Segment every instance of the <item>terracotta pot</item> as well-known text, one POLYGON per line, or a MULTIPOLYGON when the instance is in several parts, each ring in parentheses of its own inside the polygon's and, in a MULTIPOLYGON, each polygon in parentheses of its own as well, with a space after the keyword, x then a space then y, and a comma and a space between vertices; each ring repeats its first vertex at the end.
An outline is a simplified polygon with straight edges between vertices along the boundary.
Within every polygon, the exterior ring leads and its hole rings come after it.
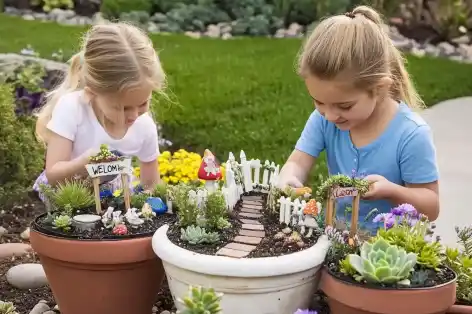
POLYGON ((426 314, 445 314, 450 307, 455 303, 456 285, 456 278, 448 283, 438 286, 429 288, 396 289, 376 288, 369 288, 359 284, 347 282, 335 277, 325 268, 323 268, 320 287, 328 297, 328 303, 332 314, 398 314, 403 313, 426 314))
POLYGON ((161 260, 157 258, 152 249, 151 237, 146 237, 129 239, 93 241, 88 240, 66 239, 47 235, 37 230, 34 223, 31 229, 30 240, 33 249, 37 252, 45 271, 51 289, 62 314, 83 314, 84 312, 92 314, 130 314, 150 314, 164 276, 164 272, 161 260))
POLYGON ((462 305, 454 305, 448 309, 447 314, 472 314, 472 306, 462 305))

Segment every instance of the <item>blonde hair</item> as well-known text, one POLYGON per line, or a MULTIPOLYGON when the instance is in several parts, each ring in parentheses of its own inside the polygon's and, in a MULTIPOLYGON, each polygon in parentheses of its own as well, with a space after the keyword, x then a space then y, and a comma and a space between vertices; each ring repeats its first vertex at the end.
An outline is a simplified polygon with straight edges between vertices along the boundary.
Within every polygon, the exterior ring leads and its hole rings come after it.
POLYGON ((63 81, 57 88, 48 93, 46 102, 39 112, 36 127, 36 133, 39 139, 46 143, 50 133, 46 126, 59 99, 65 94, 88 87, 98 93, 115 93, 131 87, 136 87, 144 81, 149 83, 155 91, 162 92, 165 86, 166 77, 150 38, 139 28, 122 22, 116 23, 108 22, 91 27, 82 40, 81 50, 69 60, 70 65, 63 81))
POLYGON ((367 6, 358 6, 351 12, 341 15, 332 16, 320 22, 310 35, 303 47, 298 60, 298 71, 301 76, 313 75, 321 79, 333 79, 340 74, 349 74, 354 76, 353 80, 355 87, 368 90, 383 78, 388 77, 392 79, 392 85, 390 89, 390 96, 398 101, 404 101, 412 108, 420 108, 425 105, 412 83, 404 64, 405 60, 399 50, 395 47, 390 39, 380 15, 374 10, 367 6))

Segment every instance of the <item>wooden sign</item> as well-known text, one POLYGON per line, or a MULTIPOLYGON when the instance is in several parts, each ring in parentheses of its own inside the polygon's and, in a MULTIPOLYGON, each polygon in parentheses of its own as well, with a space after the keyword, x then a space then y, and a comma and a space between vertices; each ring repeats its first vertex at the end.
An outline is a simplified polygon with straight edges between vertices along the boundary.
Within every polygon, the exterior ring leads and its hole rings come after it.
POLYGON ((123 192, 124 201, 126 210, 130 208, 130 195, 128 179, 128 174, 131 169, 131 161, 130 157, 125 159, 108 162, 86 164, 88 165, 85 166, 87 171, 93 182, 95 198, 96 208, 97 214, 101 214, 100 187, 100 177, 107 176, 117 175, 121 175, 121 180, 123 192))
POLYGON ((350 237, 354 237, 357 232, 357 229, 359 213, 360 195, 358 191, 355 187, 334 187, 330 189, 326 208, 326 213, 325 222, 328 227, 328 225, 332 226, 335 213, 336 213, 336 208, 335 201, 340 198, 347 197, 354 197, 352 205, 350 237))

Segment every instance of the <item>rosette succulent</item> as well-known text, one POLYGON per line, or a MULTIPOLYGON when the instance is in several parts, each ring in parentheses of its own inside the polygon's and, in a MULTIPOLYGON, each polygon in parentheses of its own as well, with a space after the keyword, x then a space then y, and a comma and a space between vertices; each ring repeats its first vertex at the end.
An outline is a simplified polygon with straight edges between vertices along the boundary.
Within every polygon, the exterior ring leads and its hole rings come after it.
POLYGON ((403 249, 388 243, 384 238, 379 238, 373 243, 364 242, 360 251, 360 256, 356 254, 349 254, 347 258, 352 267, 361 275, 354 276, 358 281, 365 280, 366 282, 375 283, 410 285, 408 278, 417 262, 417 255, 414 253, 408 253, 403 249))

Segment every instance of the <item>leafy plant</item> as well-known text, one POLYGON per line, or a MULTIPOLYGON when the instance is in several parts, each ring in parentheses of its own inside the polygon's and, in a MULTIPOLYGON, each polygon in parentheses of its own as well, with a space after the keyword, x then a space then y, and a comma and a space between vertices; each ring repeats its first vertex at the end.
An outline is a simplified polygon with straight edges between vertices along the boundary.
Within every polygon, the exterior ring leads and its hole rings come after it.
POLYGON ((152 195, 160 198, 165 202, 167 201, 167 185, 164 181, 163 183, 156 184, 156 185, 153 190, 152 195))
POLYGON ((369 189, 369 182, 361 178, 354 177, 350 177, 342 174, 337 175, 329 176, 321 185, 317 191, 316 200, 323 204, 327 200, 329 191, 333 188, 338 187, 353 187, 357 189, 359 194, 362 195, 366 193, 369 189))
POLYGON ((217 243, 219 240, 219 234, 216 232, 207 232, 206 229, 199 226, 193 226, 193 225, 186 228, 187 229, 181 228, 181 239, 189 243, 194 245, 207 243, 210 244, 217 243))
POLYGON ((183 299, 178 299, 178 302, 184 305, 185 309, 178 314, 217 314, 222 313, 222 308, 221 310, 220 304, 223 294, 216 293, 214 289, 210 288, 194 287, 189 287, 190 291, 189 295, 183 299))
POLYGON ((52 206, 52 207, 61 212, 67 212, 86 208, 92 206, 95 202, 94 196, 89 186, 85 181, 77 180, 67 180, 63 183, 58 183, 56 187, 52 188, 46 188, 42 187, 43 192, 48 199, 52 206))
POLYGON ((0 301, 0 314, 18 314, 18 311, 17 313, 16 308, 12 302, 8 302, 0 301))
POLYGON ((417 257, 416 253, 407 253, 403 248, 390 244, 382 238, 379 238, 372 244, 365 242, 361 245, 360 255, 354 254, 348 255, 349 264, 361 275, 353 277, 359 281, 364 280, 371 283, 399 284, 406 285, 410 284, 408 278, 416 265, 417 257))
POLYGON ((147 199, 148 197, 149 199, 149 195, 145 193, 137 193, 139 194, 135 194, 131 195, 130 199, 130 203, 131 207, 137 208, 141 209, 145 203, 147 199))
POLYGON ((133 11, 142 11, 150 13, 153 5, 153 0, 135 0, 131 1, 127 0, 103 0, 101 3, 100 11, 106 18, 110 19, 114 19, 119 18, 121 14, 133 11))
POLYGON ((197 221, 197 218, 201 212, 197 205, 189 199, 189 192, 192 188, 189 184, 180 183, 172 189, 173 203, 177 208, 177 214, 179 218, 179 222, 182 227, 186 227, 188 226, 195 225, 197 221))
POLYGON ((53 9, 59 8, 64 9, 72 9, 74 8, 74 4, 73 0, 33 0, 32 3, 33 5, 37 6, 41 5, 43 10, 43 11, 48 12, 52 10, 53 9))
POLYGON ((40 143, 35 139, 31 125, 18 118, 15 113, 15 102, 13 96, 13 86, 6 84, 0 84, 0 110, 1 114, 0 121, 0 157, 0 192, 0 201, 2 204, 14 201, 28 191, 33 184, 34 179, 38 176, 43 169, 44 165, 44 149, 40 143))
POLYGON ((64 231, 70 231, 72 220, 71 222, 71 217, 67 215, 59 215, 54 219, 53 224, 54 227, 53 228, 57 229, 61 229, 64 231))
POLYGON ((95 155, 90 157, 90 162, 96 163, 107 162, 116 161, 122 159, 122 157, 116 155, 107 148, 109 147, 105 144, 101 144, 99 152, 95 155))
POLYGON ((206 200, 204 214, 205 212, 206 223, 207 227, 211 229, 221 229, 218 227, 224 227, 228 225, 221 220, 226 220, 227 214, 227 207, 224 195, 221 191, 218 190, 212 193, 209 193, 206 200))

